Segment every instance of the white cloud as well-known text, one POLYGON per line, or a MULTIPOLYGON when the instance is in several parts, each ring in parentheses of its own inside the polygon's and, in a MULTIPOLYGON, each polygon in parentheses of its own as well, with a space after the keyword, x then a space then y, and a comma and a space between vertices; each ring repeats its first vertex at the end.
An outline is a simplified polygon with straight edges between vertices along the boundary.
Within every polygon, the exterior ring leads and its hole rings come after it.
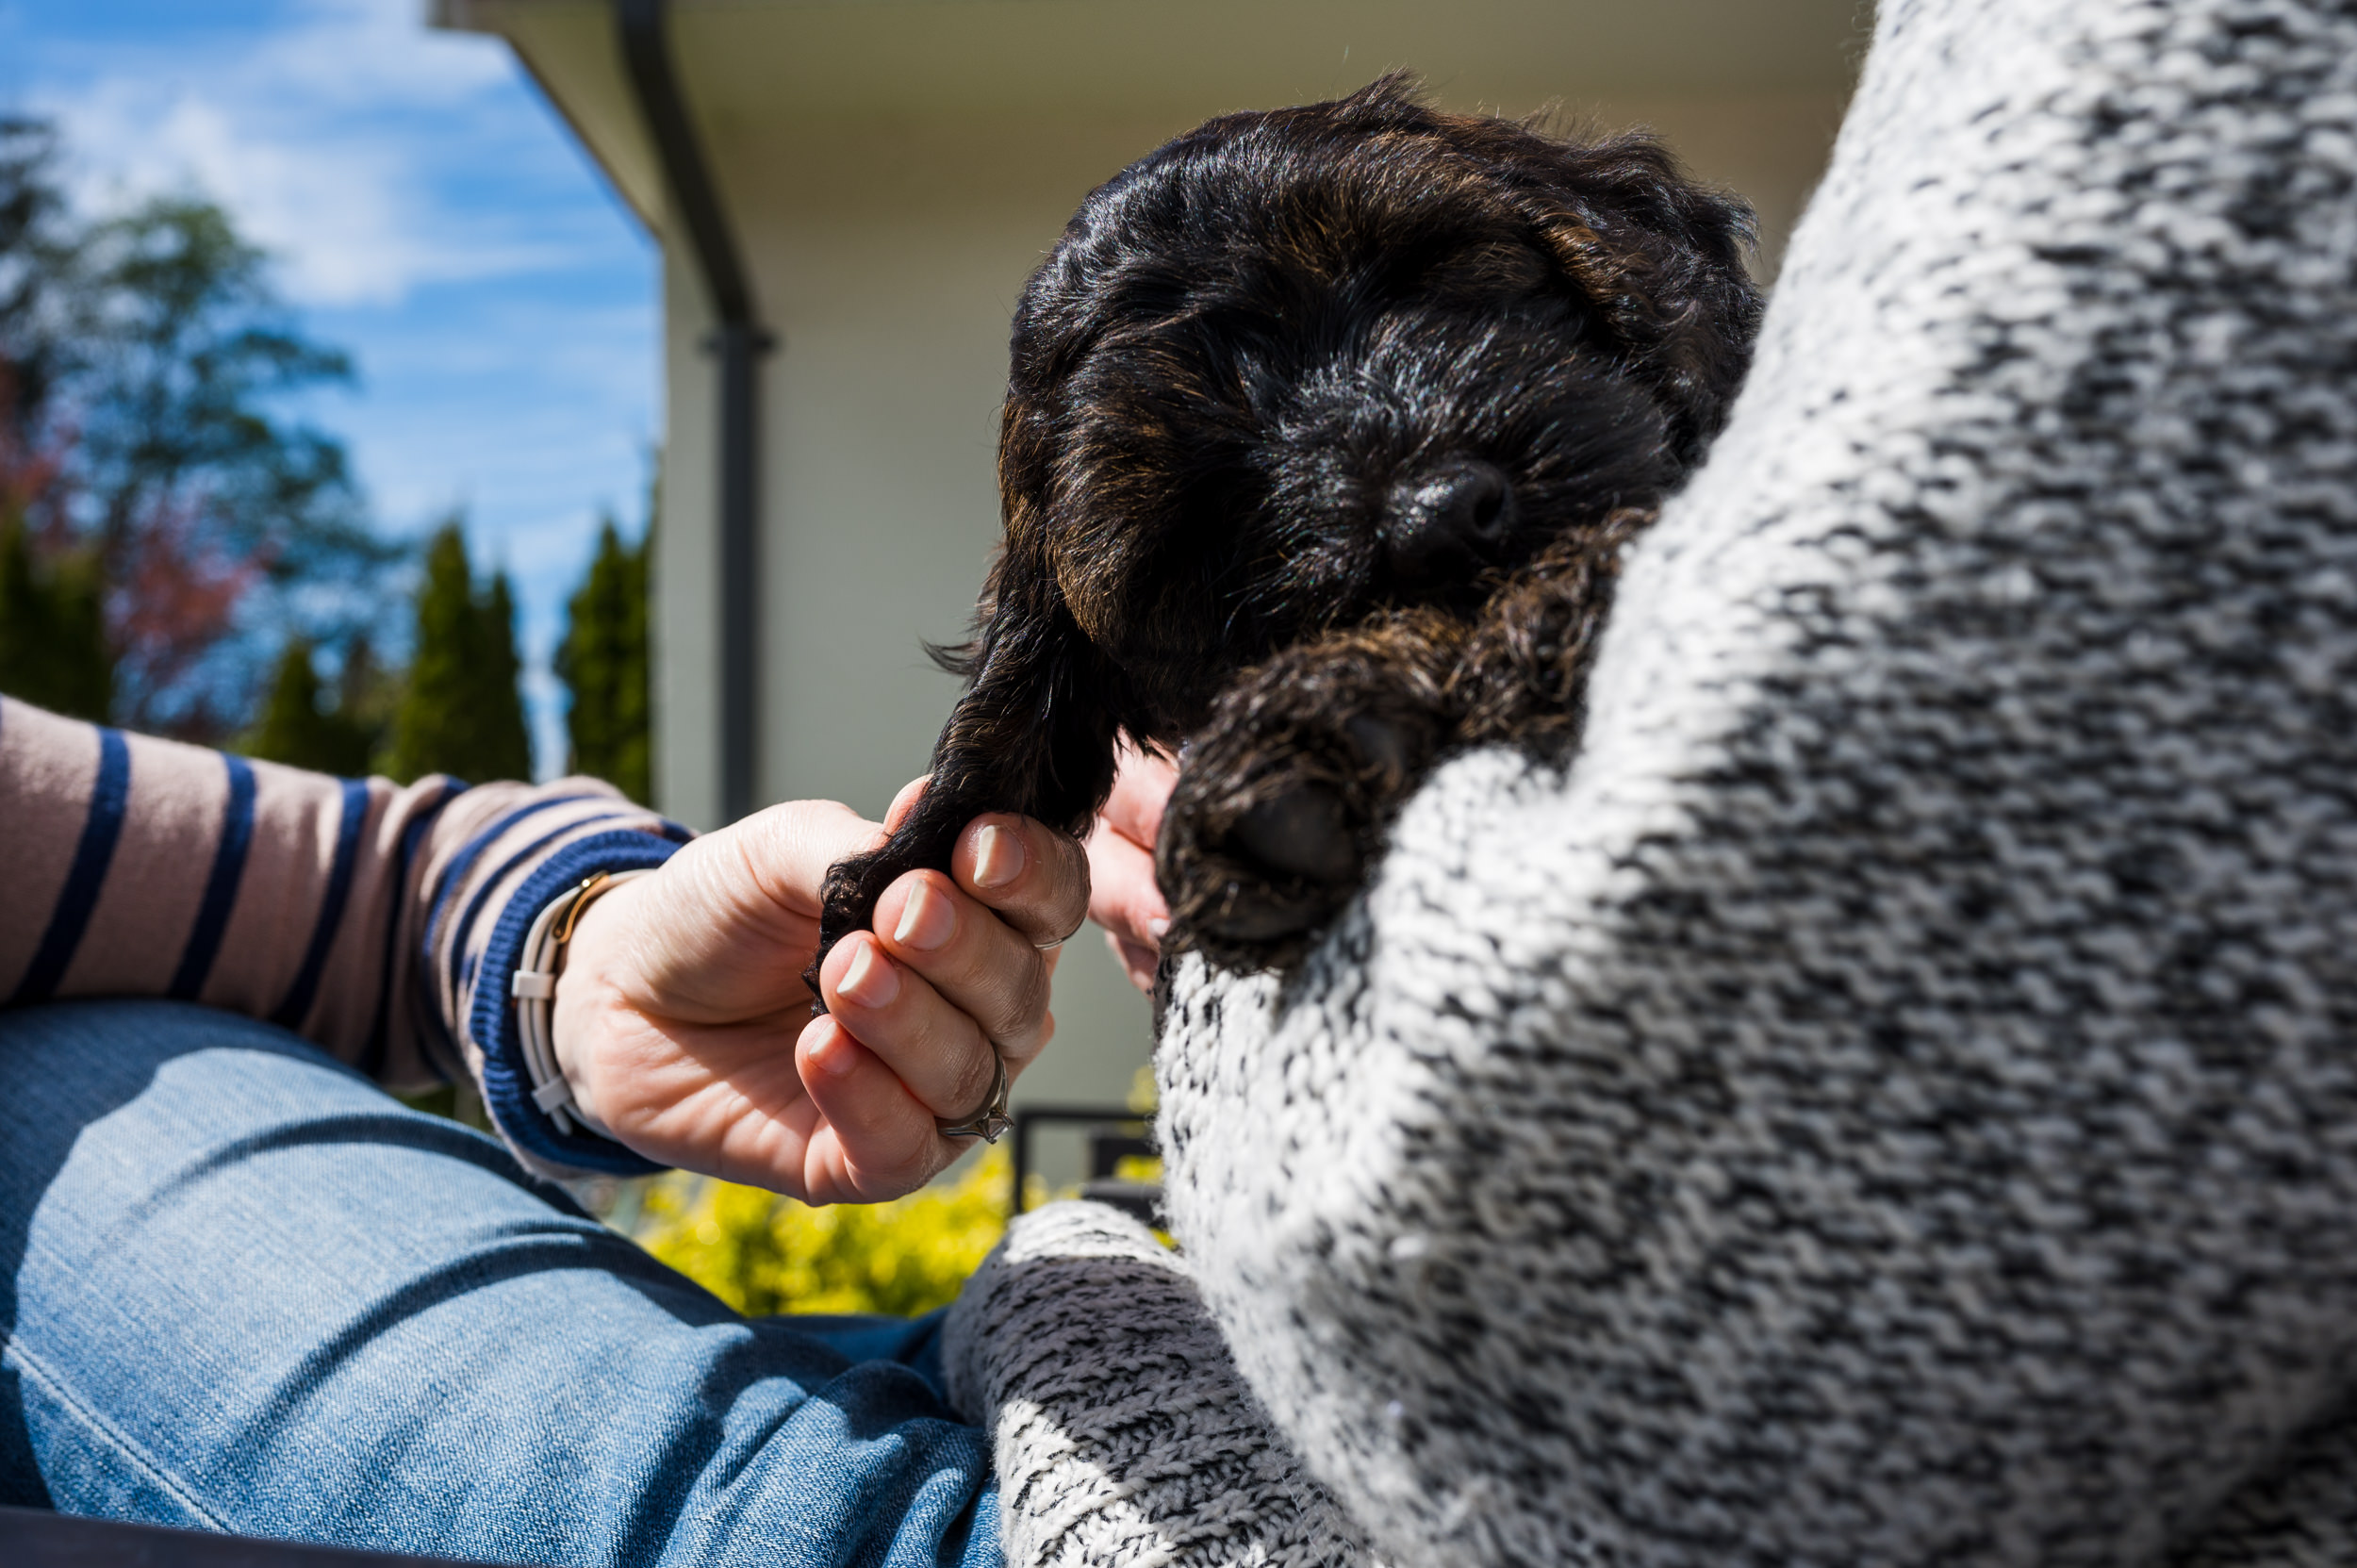
POLYGON ((561 260, 565 250, 497 212, 470 211, 448 198, 449 178, 486 144, 515 143, 486 121, 513 112, 513 96, 501 91, 513 69, 496 41, 427 31, 412 0, 310 0, 282 31, 207 47, 110 51, 103 66, 76 82, 51 81, 31 106, 58 118, 74 154, 79 190, 98 206, 158 192, 198 190, 224 203, 248 236, 278 256, 285 291, 297 303, 315 305, 397 305, 420 284, 521 272, 561 260))

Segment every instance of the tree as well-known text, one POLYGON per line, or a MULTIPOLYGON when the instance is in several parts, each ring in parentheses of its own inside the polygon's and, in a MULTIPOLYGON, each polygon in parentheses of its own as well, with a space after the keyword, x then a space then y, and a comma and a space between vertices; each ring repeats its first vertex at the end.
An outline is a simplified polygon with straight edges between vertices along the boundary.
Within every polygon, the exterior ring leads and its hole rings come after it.
POLYGON ((5 375, 7 406, 0 410, 8 433, 21 438, 46 413, 51 390, 68 367, 71 335, 66 329, 65 285, 74 271, 75 248, 55 171, 57 148, 54 130, 42 121, 0 115, 0 375, 5 375))
POLYGON ((461 520, 453 517, 436 532, 426 550, 424 576, 418 592, 415 645, 404 690, 396 709, 387 771, 404 781, 434 771, 473 780, 530 777, 530 747, 518 684, 519 665, 514 640, 512 598, 504 572, 495 573, 487 589, 478 590, 469 561, 461 520))
POLYGON ((340 442, 284 411, 312 389, 352 380, 349 359, 303 337, 286 318, 268 283, 264 256, 242 240, 219 208, 202 201, 165 198, 97 225, 82 241, 84 287, 99 318, 95 361, 79 411, 79 485, 89 498, 78 520, 101 552, 114 597, 110 620, 119 657, 118 687, 126 720, 199 734, 220 732, 249 701, 272 633, 340 642, 374 619, 376 573, 398 553, 369 530, 340 442))
POLYGON ((529 732, 520 694, 521 663, 515 640, 515 607, 509 580, 503 569, 495 570, 487 593, 478 609, 484 650, 481 670, 484 762, 476 778, 528 779, 533 775, 529 732))
POLYGON ((57 279, 71 246, 62 234, 62 201, 49 173, 55 155, 54 136, 41 123, 0 116, 0 690, 73 717, 104 719, 112 704, 111 659, 106 639, 99 568, 92 553, 60 537, 66 473, 59 442, 39 418, 65 360, 65 342, 59 331, 57 279))
POLYGON ((111 662, 107 650, 101 592, 95 563, 87 553, 46 560, 35 553, 21 510, 11 510, 0 495, 0 691, 62 714, 103 722, 111 705, 111 662))
POLYGON ((299 637, 288 640, 257 725, 240 740, 238 750, 256 758, 351 777, 367 773, 377 738, 369 726, 341 701, 332 707, 322 706, 323 694, 309 641, 299 637))
POLYGON ((266 256, 242 239, 222 209, 199 199, 163 198, 93 223, 75 220, 59 194, 54 133, 41 122, 0 118, 0 423, 16 450, 50 454, 59 476, 27 510, 24 522, 36 560, 89 552, 102 585, 114 717, 130 724, 210 740, 226 734, 253 706, 277 652, 291 635, 338 649, 379 619, 381 574, 400 554, 371 532, 340 443, 300 418, 301 405, 320 389, 351 382, 349 360, 303 336, 271 288, 266 256))
POLYGON ((555 673, 570 691, 568 726, 570 748, 567 769, 603 778, 642 804, 651 799, 647 538, 635 547, 623 545, 614 520, 603 520, 597 551, 585 582, 569 602, 569 629, 555 654, 555 673))
POLYGON ((371 771, 383 771, 393 731, 395 714, 403 687, 403 672, 387 668, 377 661, 371 638, 364 632, 354 635, 342 652, 340 669, 336 684, 334 710, 368 740, 367 764, 371 771))

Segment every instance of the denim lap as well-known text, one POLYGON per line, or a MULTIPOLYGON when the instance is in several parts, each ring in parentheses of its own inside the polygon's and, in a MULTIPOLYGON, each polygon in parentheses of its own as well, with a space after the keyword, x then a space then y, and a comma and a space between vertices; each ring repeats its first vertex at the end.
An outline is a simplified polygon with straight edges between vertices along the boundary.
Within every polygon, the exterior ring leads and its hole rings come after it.
POLYGON ((117 1001, 0 1012, 0 1251, 14 1283, 0 1294, 0 1499, 120 1518, 480 1559, 560 1564, 995 1564, 998 1558, 985 1434, 958 1422, 911 1366, 842 1354, 915 1355, 926 1336, 890 1325, 746 1320, 529 1180, 495 1142, 409 1110, 304 1043, 265 1025, 181 1004, 117 1001))

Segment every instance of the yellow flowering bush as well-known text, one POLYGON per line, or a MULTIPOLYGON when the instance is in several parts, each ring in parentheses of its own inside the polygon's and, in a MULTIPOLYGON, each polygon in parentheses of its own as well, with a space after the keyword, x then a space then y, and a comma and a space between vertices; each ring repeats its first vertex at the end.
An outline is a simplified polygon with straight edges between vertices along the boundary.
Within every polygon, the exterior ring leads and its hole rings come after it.
MULTIPOLYGON (((861 1312, 913 1316, 948 1304, 1005 1232, 1012 1157, 1004 1146, 986 1150, 960 1175, 887 1203, 816 1208, 764 1191, 675 1172, 631 1184, 598 1210, 658 1258, 750 1316, 795 1312, 861 1312)), ((1150 1116, 1155 1104, 1151 1069, 1140 1068, 1128 1097, 1132 1113, 1150 1116)), ((1160 1160, 1125 1158, 1116 1175, 1130 1180, 1160 1180, 1160 1160)), ((1023 1200, 1027 1208, 1078 1189, 1052 1192, 1035 1171, 1023 1200)))
POLYGON ((912 1316, 949 1303, 1004 1232, 1010 1156, 995 1147, 974 1162, 964 1175, 886 1203, 816 1208, 763 1191, 675 1173, 652 1180, 631 1230, 651 1254, 749 1315, 798 1312, 865 1312, 912 1316))

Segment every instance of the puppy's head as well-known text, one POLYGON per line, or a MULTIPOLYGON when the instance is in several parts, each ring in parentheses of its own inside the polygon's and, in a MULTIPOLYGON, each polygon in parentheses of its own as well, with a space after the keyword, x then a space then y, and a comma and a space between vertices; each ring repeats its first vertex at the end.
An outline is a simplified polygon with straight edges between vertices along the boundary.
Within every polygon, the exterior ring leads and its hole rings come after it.
POLYGON ((1643 135, 1569 142, 1510 122, 1434 112, 1393 76, 1338 102, 1217 119, 1148 156, 1091 194, 1025 289, 1017 311, 999 456, 1006 531, 972 645, 944 659, 971 681, 935 751, 935 793, 1081 826, 1111 784, 1113 728, 1166 743, 1195 729, 1228 679, 1275 649, 1392 604, 1473 605, 1508 571, 1567 534, 1658 499, 1715 434, 1745 367, 1759 302, 1741 263, 1752 223, 1741 202, 1688 182, 1666 151, 1643 135))
POLYGON ((1339 102, 1217 119, 1150 155, 1090 195, 1025 291, 1016 315, 1000 459, 1007 535, 993 596, 1059 608, 1103 661, 1132 732, 1166 738, 1191 728, 1226 675, 1277 647, 1390 603, 1466 602, 1563 533, 1658 498, 1715 435, 1745 366, 1759 303, 1742 265, 1751 215, 1739 201, 1689 183, 1661 146, 1641 135, 1577 144, 1507 121, 1436 113, 1394 76, 1339 102))

